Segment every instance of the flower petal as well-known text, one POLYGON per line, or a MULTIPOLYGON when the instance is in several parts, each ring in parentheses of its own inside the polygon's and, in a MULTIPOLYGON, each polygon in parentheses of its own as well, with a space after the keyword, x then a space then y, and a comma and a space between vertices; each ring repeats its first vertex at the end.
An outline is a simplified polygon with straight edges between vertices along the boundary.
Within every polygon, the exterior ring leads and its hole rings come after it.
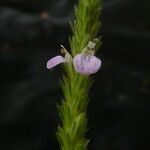
POLYGON ((50 69, 61 63, 62 63, 66 61, 64 57, 61 56, 57 56, 52 58, 47 62, 47 69, 50 69))
POLYGON ((89 56, 82 54, 77 54, 74 58, 73 63, 76 71, 79 73, 87 75, 93 74, 95 73, 100 69, 101 65, 101 60, 98 58, 94 56, 88 55, 89 56))

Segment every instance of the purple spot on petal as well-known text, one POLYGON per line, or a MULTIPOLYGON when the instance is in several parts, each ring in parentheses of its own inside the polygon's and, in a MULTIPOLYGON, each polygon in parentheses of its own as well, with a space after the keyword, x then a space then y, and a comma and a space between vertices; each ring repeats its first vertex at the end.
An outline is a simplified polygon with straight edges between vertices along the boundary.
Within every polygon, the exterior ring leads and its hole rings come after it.
POLYGON ((66 61, 64 57, 61 56, 57 56, 52 58, 47 62, 47 69, 50 69, 61 63, 62 63, 66 61))
POLYGON ((74 58, 73 63, 76 71, 79 73, 87 75, 93 74, 95 73, 100 69, 101 65, 101 60, 98 58, 94 56, 89 56, 89 55, 87 56, 83 54, 77 54, 74 58))

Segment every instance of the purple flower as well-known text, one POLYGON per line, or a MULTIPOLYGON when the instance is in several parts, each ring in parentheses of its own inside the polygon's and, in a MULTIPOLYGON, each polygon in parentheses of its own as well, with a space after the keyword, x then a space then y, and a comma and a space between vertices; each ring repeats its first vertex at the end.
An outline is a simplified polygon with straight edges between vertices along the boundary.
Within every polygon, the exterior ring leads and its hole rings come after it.
POLYGON ((81 54, 77 54, 74 58, 73 62, 75 70, 79 73, 87 75, 93 74, 95 73, 100 69, 101 65, 101 60, 98 58, 94 56, 95 52, 95 50, 96 44, 90 41, 89 41, 88 45, 84 48, 81 54))
POLYGON ((74 58, 73 62, 75 70, 79 73, 87 75, 93 74, 95 73, 100 69, 101 65, 101 61, 100 59, 96 57, 91 55, 77 54, 74 58))
MULTIPOLYGON (((95 52, 95 50, 96 44, 90 41, 89 41, 88 45, 83 49, 82 53, 76 55, 73 60, 73 64, 76 71, 81 74, 88 75, 96 73, 100 68, 101 66, 101 60, 98 58, 94 56, 95 52)), ((50 59, 47 63, 47 69, 50 69, 56 66, 61 63, 72 63, 72 58, 71 56, 63 46, 61 45, 62 48, 61 51, 64 55, 65 53, 65 57, 63 57, 59 55, 50 59)))
POLYGON ((63 46, 61 45, 62 48, 61 51, 64 55, 65 53, 65 57, 63 57, 59 55, 54 57, 49 60, 48 59, 47 65, 47 69, 50 69, 56 66, 61 63, 67 62, 69 62, 67 63, 72 62, 72 57, 71 56, 63 46))

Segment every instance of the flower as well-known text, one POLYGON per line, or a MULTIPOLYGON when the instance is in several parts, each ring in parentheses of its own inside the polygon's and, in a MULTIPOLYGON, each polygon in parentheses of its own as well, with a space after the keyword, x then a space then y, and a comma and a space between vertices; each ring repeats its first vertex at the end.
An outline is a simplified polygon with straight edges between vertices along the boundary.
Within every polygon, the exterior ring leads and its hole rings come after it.
POLYGON ((96 73, 100 68, 101 66, 101 60, 98 58, 94 56, 95 50, 95 48, 96 44, 90 41, 88 44, 83 50, 81 54, 77 54, 74 58, 73 61, 74 67, 77 72, 81 74, 88 75, 96 73))
POLYGON ((56 66, 61 63, 71 63, 73 62, 74 67, 76 71, 77 72, 81 74, 88 75, 96 73, 100 68, 101 66, 101 60, 95 56, 94 57, 96 44, 90 41, 89 41, 88 45, 83 49, 82 53, 76 55, 72 61, 72 57, 62 45, 60 46, 62 47, 61 51, 64 55, 65 53, 65 57, 63 57, 60 55, 54 57, 50 59, 47 63, 47 69, 50 69, 56 66))
POLYGON ((61 51, 64 55, 65 53, 65 57, 63 57, 60 55, 54 57, 49 60, 48 59, 47 65, 47 69, 51 69, 61 63, 63 63, 68 62, 68 63, 72 62, 72 57, 62 45, 60 46, 62 47, 61 51))

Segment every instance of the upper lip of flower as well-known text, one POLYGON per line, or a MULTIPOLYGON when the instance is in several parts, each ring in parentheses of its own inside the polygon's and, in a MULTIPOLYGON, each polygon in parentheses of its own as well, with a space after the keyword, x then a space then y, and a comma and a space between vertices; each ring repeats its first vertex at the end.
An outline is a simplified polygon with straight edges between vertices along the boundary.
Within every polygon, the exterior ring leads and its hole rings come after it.
POLYGON ((67 51, 64 47, 64 46, 61 45, 61 49, 62 47, 61 52, 61 53, 65 54, 65 57, 63 57, 60 55, 54 57, 48 60, 47 65, 47 69, 50 69, 60 64, 61 63, 67 62, 68 63, 72 62, 72 57, 67 51))

